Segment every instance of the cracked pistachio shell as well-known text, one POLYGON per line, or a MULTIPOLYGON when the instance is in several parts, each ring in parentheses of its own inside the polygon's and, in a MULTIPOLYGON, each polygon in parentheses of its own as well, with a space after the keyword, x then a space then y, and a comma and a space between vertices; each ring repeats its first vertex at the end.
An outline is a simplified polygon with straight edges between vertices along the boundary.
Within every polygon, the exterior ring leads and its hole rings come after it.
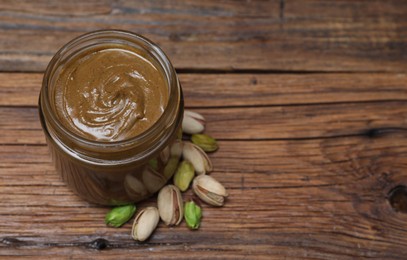
POLYGON ((198 229, 200 225, 202 215, 202 211, 200 207, 193 201, 189 201, 191 202, 186 202, 184 206, 184 216, 187 226, 191 229, 198 229))
POLYGON ((187 190, 191 182, 195 175, 195 173, 193 165, 188 161, 182 161, 179 165, 174 177, 173 181, 175 186, 176 186, 183 192, 187 190))
POLYGON ((161 218, 166 225, 178 225, 182 221, 183 215, 183 203, 181 193, 177 187, 173 185, 168 185, 163 187, 160 191, 158 195, 157 202, 158 206, 159 214, 161 218))
POLYGON ((202 200, 207 203, 214 206, 223 206, 225 197, 229 196, 228 195, 224 186, 212 177, 207 175, 201 175, 194 178, 193 183, 193 190, 196 195, 202 200))
POLYGON ((189 142, 185 142, 184 144, 183 153, 183 158, 188 161, 191 162, 194 167, 196 173, 199 175, 211 172, 213 170, 213 166, 211 161, 207 154, 198 146, 194 144, 189 142))
POLYGON ((182 130, 184 133, 191 134, 195 134, 203 132, 205 128, 205 118, 201 115, 198 113, 189 110, 185 110, 183 119, 182 124, 182 130))
POLYGON ((119 227, 126 223, 134 214, 136 210, 136 209, 135 205, 131 204, 129 205, 119 206, 114 208, 107 213, 105 217, 105 221, 106 225, 114 227, 119 227))
POLYGON ((153 207, 147 207, 139 212, 136 217, 133 223, 133 225, 131 233, 133 239, 136 240, 141 241, 145 241, 153 232, 156 228, 158 224, 159 220, 159 214, 157 208, 153 207))
POLYGON ((215 139, 208 135, 204 134, 193 134, 191 138, 191 141, 195 144, 201 148, 206 152, 213 152, 217 150, 218 148, 217 142, 215 139))

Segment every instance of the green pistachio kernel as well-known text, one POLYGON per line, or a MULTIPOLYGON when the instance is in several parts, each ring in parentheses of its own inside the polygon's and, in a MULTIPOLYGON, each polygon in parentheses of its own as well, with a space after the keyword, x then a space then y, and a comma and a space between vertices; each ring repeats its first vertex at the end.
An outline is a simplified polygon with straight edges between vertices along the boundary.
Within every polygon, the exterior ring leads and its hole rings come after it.
POLYGON ((158 162, 157 158, 154 158, 152 159, 148 162, 150 167, 154 170, 158 170, 158 162))
POLYGON ((184 210, 184 216, 187 226, 191 229, 198 229, 200 225, 202 215, 202 211, 200 207, 193 201, 192 200, 190 201, 185 203, 184 210))
POLYGON ((182 161, 179 165, 173 179, 175 186, 177 186, 183 192, 187 190, 191 182, 195 175, 195 173, 193 165, 188 161, 182 161))
POLYGON ((165 166, 163 175, 167 178, 170 178, 175 172, 178 166, 179 162, 179 157, 173 156, 169 159, 169 160, 165 166))
POLYGON ((119 227, 126 223, 127 221, 131 219, 134 214, 136 210, 136 206, 132 204, 128 204, 130 205, 119 206, 114 208, 106 214, 105 221, 106 225, 114 227, 119 227))
POLYGON ((204 134, 193 134, 191 137, 191 141, 195 144, 201 148, 206 152, 213 152, 217 150, 218 148, 217 141, 213 138, 208 135, 204 134))

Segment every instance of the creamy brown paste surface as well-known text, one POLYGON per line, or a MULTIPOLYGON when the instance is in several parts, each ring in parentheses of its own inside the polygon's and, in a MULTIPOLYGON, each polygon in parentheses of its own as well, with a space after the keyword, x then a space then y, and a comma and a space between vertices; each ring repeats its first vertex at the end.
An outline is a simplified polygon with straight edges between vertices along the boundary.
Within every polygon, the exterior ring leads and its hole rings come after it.
POLYGON ((90 140, 107 141, 118 141, 130 138, 138 135, 145 131, 155 123, 164 111, 168 101, 168 84, 165 78, 164 73, 155 60, 144 51, 119 44, 111 44, 91 49, 76 56, 66 63, 55 82, 55 106, 59 119, 63 125, 75 133, 90 140))

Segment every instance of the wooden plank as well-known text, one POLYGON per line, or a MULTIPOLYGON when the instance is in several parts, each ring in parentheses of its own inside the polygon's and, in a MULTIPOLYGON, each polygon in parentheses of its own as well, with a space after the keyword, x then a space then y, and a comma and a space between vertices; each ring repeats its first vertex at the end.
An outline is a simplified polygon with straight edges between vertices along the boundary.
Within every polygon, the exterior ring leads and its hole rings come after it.
POLYGON ((38 101, 39 93, 41 88, 43 75, 35 73, 0 73, 0 106, 38 106, 38 101))
MULTIPOLYGON (((407 244, 407 195, 407 110, 407 6, 403 0, 377 1, 296 0, 208 1, 181 0, 161 1, 90 0, 86 1, 20 1, 0 0, 0 259, 9 259, 13 256, 19 259, 130 259, 352 259, 363 258, 386 259, 405 259, 407 244), (140 33, 157 42, 169 55, 179 73, 187 107, 203 114, 207 119, 207 133, 219 139, 220 149, 209 155, 216 169, 210 174, 224 184, 230 194, 223 208, 214 208, 202 203, 204 220, 198 232, 189 231, 184 222, 178 227, 168 228, 161 223, 151 239, 141 244, 130 238, 131 222, 118 229, 106 227, 103 220, 108 208, 87 203, 76 196, 63 183, 53 167, 38 119, 37 103, 43 71, 51 57, 62 45, 77 35, 102 28, 124 29, 140 33), (392 203, 394 187, 400 187, 397 205, 392 203)), ((138 209, 156 204, 155 197, 137 204, 138 209)), ((189 198, 194 195, 189 190, 183 198, 189 198)))
MULTIPOLYGON (((95 254, 106 257, 125 257, 134 254, 140 257, 163 258, 185 258, 204 256, 210 258, 235 259, 259 256, 265 259, 286 257, 295 258, 316 258, 321 259, 334 258, 349 259, 360 257, 403 259, 407 241, 406 215, 393 210, 388 201, 388 192, 397 185, 407 185, 407 153, 406 132, 401 132, 371 137, 353 137, 289 141, 220 141, 221 150, 211 155, 216 169, 212 174, 228 188, 230 195, 224 208, 213 208, 203 204, 204 216, 201 228, 198 232, 190 232, 183 222, 180 227, 168 228, 160 224, 152 239, 142 244, 132 241, 129 235, 131 223, 119 229, 105 227, 103 221, 107 208, 87 204, 75 196, 54 176, 52 171, 43 172, 40 168, 49 169, 49 160, 45 146, 0 146, 0 215, 5 220, 0 222, 0 255, 69 255, 77 258, 95 254), (98 253, 89 246, 97 237, 108 240, 108 250, 98 253), (29 177, 31 165, 33 177, 29 177), (236 153, 237 148, 245 153, 236 153)), ((139 204, 139 208, 156 203, 153 199, 139 204)))
MULTIPOLYGON (((248 107, 201 109, 193 109, 207 118, 206 132, 218 139, 224 140, 249 139, 253 140, 260 139, 296 139, 330 137, 349 135, 367 135, 371 129, 388 129, 394 131, 406 131, 407 123, 403 118, 407 111, 407 101, 386 101, 381 102, 364 103, 304 105, 261 107, 248 107)), ((39 120, 37 108, 15 107, 0 107, 0 144, 44 144, 45 140, 39 120)))
MULTIPOLYGON (((402 140, 388 138, 388 136, 403 136, 406 132, 394 132, 372 137, 361 137, 333 138, 308 140, 284 141, 220 141, 220 150, 209 155, 215 167, 215 173, 221 172, 220 179, 234 188, 244 189, 253 185, 260 188, 282 188, 286 186, 292 187, 301 186, 330 186, 341 185, 338 179, 346 178, 350 184, 362 177, 353 172, 350 176, 345 173, 361 169, 343 167, 347 164, 351 164, 355 156, 360 160, 378 160, 374 156, 381 151, 378 149, 389 150, 388 146, 392 147, 394 153, 384 154, 380 160, 389 160, 395 155, 403 156, 401 151, 406 148, 402 140), (334 167, 338 167, 338 171, 328 170, 322 178, 318 167, 330 167, 330 163, 334 167), (365 144, 374 143, 376 150, 368 151, 365 144), (376 139, 393 141, 387 144, 370 141, 376 139), (237 147, 247 153, 235 153, 237 147), (341 140, 343 143, 331 141, 336 139, 341 140), (308 179, 301 178, 302 175, 307 175, 308 179), (258 182, 259 178, 264 178, 263 182, 258 182), (358 150, 362 150, 362 156, 358 150), (334 156, 338 157, 333 161, 334 156), (356 141, 360 142, 358 146, 356 141)), ((17 186, 23 184, 36 186, 47 185, 57 185, 58 180, 53 177, 54 170, 51 164, 51 159, 46 146, 1 145, 0 150, 0 156, 1 184, 17 186), (48 176, 43 180, 39 177, 30 173, 35 173, 48 176), (19 177, 17 182, 10 181, 19 177)), ((35 204, 44 202, 34 200, 35 204)))
MULTIPOLYGON (((301 104, 378 101, 389 100, 407 100, 407 75, 402 73, 394 74, 390 73, 374 74, 369 73, 347 74, 340 73, 324 74, 194 74, 178 73, 184 94, 186 107, 219 107, 242 106, 255 106, 301 104)), ((42 80, 42 74, 36 73, 0 73, 0 106, 37 106, 38 98, 42 80)))
POLYGON ((43 1, 16 5, 14 1, 6 1, 0 5, 0 71, 43 71, 51 57, 60 47, 71 39, 83 33, 99 29, 110 28, 130 30, 145 35, 162 46, 177 68, 186 69, 242 70, 333 71, 407 71, 406 43, 407 7, 402 0, 380 1, 369 1, 361 0, 353 1, 319 0, 297 1, 207 1, 203 2, 189 1, 173 1, 166 3, 159 1, 145 1, 141 2, 121 1, 103 2, 76 1, 43 1))
POLYGON ((47 15, 72 16, 79 16, 100 15, 107 14, 112 11, 111 5, 108 0, 89 0, 85 2, 81 2, 61 1, 37 0, 34 2, 30 1, 26 1, 2 0, 0 3, 0 10, 4 12, 19 12, 27 14, 47 15))
POLYGON ((289 74, 179 74, 187 107, 203 107, 258 106, 304 104, 377 101, 388 100, 407 100, 407 74, 365 74, 361 73, 353 74, 330 73, 326 74, 297 74, 291 73, 289 74))

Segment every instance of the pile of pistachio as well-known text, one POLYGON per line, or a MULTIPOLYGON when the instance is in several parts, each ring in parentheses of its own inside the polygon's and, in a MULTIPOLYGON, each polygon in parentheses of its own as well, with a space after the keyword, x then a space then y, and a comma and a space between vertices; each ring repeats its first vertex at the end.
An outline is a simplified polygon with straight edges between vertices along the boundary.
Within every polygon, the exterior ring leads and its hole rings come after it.
MULTIPOLYGON (((224 186, 212 177, 205 174, 212 172, 213 166, 206 153, 217 151, 218 147, 216 140, 208 135, 202 134, 205 128, 205 120, 203 116, 195 112, 185 110, 182 125, 182 131, 191 136, 191 142, 187 141, 182 142, 178 147, 182 147, 182 154, 183 160, 179 165, 173 177, 173 184, 166 185, 159 191, 157 201, 157 207, 147 207, 139 211, 134 221, 131 233, 134 240, 140 241, 144 241, 153 233, 161 219, 166 225, 171 226, 179 225, 184 218, 187 226, 191 229, 198 229, 202 218, 202 208, 192 199, 184 203, 181 193, 186 191, 190 187, 191 181, 193 191, 201 200, 210 205, 219 207, 223 206, 225 198, 228 195, 224 186)), ((108 226, 119 227, 131 219, 136 211, 136 206, 132 204, 114 208, 106 214, 105 222, 108 226)))

